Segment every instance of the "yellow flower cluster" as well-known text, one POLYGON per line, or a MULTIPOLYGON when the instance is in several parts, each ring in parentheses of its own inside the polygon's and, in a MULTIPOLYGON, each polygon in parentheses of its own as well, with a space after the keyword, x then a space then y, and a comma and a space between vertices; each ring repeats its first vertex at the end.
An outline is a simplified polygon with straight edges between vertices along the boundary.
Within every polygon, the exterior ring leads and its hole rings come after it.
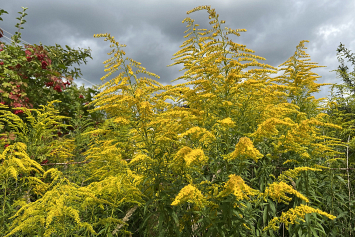
POLYGON ((126 125, 130 124, 130 121, 129 121, 123 117, 118 117, 113 121, 116 123, 117 123, 121 124, 126 125))
POLYGON ((282 172, 282 174, 277 178, 281 181, 290 180, 290 178, 296 179, 300 172, 309 170, 310 171, 323 171, 320 169, 313 168, 307 167, 297 167, 293 169, 292 169, 282 172))
POLYGON ((276 127, 278 125, 283 125, 289 127, 293 127, 294 125, 292 122, 287 119, 283 120, 276 118, 269 118, 267 119, 259 125, 257 130, 254 134, 258 137, 263 137, 267 138, 278 135, 279 131, 276 127))
POLYGON ((194 127, 192 128, 191 128, 185 132, 179 135, 178 134, 178 138, 181 138, 185 136, 191 135, 191 138, 194 139, 199 139, 199 142, 204 144, 205 145, 211 144, 213 141, 214 140, 216 139, 214 135, 206 129, 204 128, 198 127, 194 127))
POLYGON ((204 5, 205 6, 200 6, 193 9, 194 10, 187 11, 187 14, 190 14, 196 11, 197 11, 201 10, 206 9, 209 11, 210 10, 210 6, 204 5))
POLYGON ((191 166, 189 165, 194 162, 194 163, 198 162, 199 165, 203 165, 204 164, 208 161, 208 157, 205 156, 203 150, 199 149, 194 149, 196 150, 192 150, 190 153, 185 156, 184 157, 185 161, 187 166, 191 166))
POLYGON ((199 206, 200 207, 204 207, 205 205, 206 200, 204 196, 202 195, 201 191, 197 189, 197 188, 190 184, 181 189, 177 196, 175 198, 171 205, 175 206, 186 202, 190 202, 195 204, 199 206))
POLYGON ((289 209, 287 212, 283 212, 280 217, 276 217, 272 219, 269 223, 267 227, 264 228, 264 232, 265 231, 269 229, 278 230, 279 228, 278 223, 284 223, 286 227, 287 231, 290 224, 299 224, 298 220, 305 222, 304 218, 306 213, 307 214, 312 213, 317 213, 325 216, 332 220, 336 218, 336 216, 331 215, 318 209, 317 209, 301 204, 301 205, 294 208, 289 209))
POLYGON ((293 163, 297 164, 300 162, 294 159, 290 159, 286 161, 282 164, 284 165, 288 163, 293 163))
POLYGON ((229 155, 224 158, 224 159, 233 160, 240 156, 244 156, 243 155, 249 158, 252 158, 255 162, 259 161, 257 160, 263 157, 263 156, 254 146, 251 140, 247 137, 244 137, 240 138, 238 143, 235 147, 235 151, 229 155))
POLYGON ((217 197, 223 197, 227 196, 232 193, 235 195, 238 201, 241 200, 249 199, 248 195, 253 195, 251 196, 258 195, 259 191, 253 189, 246 185, 243 179, 239 176, 233 174, 229 176, 229 180, 226 183, 223 191, 219 193, 217 197))
POLYGON ((171 168, 173 169, 178 167, 183 166, 185 160, 184 157, 189 154, 192 150, 190 147, 186 146, 182 147, 176 154, 174 160, 174 164, 176 164, 177 165, 172 165, 171 168))
POLYGON ((18 174, 22 172, 27 173, 32 170, 37 172, 44 171, 38 163, 32 159, 30 159, 26 151, 27 147, 25 143, 20 142, 16 142, 16 143, 5 148, 5 149, 0 155, 0 161, 3 160, 0 169, 0 179, 8 178, 11 177, 17 180, 18 174))
POLYGON ((282 202, 286 204, 289 204, 289 200, 290 201, 293 199, 287 196, 286 197, 286 193, 294 194, 295 195, 299 198, 307 202, 309 202, 309 200, 303 195, 296 190, 291 186, 282 181, 280 182, 275 182, 269 185, 268 189, 267 187, 266 189, 263 195, 264 195, 264 199, 266 199, 266 197, 270 197, 275 201, 282 202))
MULTIPOLYGON (((227 118, 226 118, 222 120, 218 120, 217 122, 221 124, 221 126, 226 128, 230 128, 235 126, 235 122, 229 117, 227 118)), ((222 102, 225 103, 227 104, 227 102, 222 102)))

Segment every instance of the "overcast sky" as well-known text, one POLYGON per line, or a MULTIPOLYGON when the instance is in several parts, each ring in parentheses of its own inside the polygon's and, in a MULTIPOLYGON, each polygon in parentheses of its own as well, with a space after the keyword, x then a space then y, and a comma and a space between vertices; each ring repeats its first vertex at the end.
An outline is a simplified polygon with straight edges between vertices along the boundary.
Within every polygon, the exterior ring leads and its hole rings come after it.
MULTIPOLYGON (((74 66, 81 68, 83 79, 75 79, 76 84, 90 87, 94 84, 101 84, 100 78, 106 74, 103 62, 112 56, 106 54, 111 51, 110 42, 100 38, 94 38, 93 34, 108 33, 114 36, 116 41, 127 46, 123 49, 128 57, 138 62, 150 72, 157 74, 161 79, 151 78, 165 85, 174 85, 187 82, 183 80, 172 82, 171 81, 184 74, 183 65, 166 66, 175 62, 172 55, 180 50, 179 46, 183 44, 187 23, 182 23, 185 17, 189 17, 199 24, 199 29, 211 29, 208 11, 203 10, 187 15, 186 12, 198 6, 209 5, 216 10, 220 20, 226 20, 224 26, 234 29, 246 29, 248 32, 240 32, 240 37, 232 34, 228 36, 233 42, 246 45, 246 48, 254 50, 254 54, 266 58, 258 61, 276 67, 283 63, 294 54, 297 45, 303 40, 309 40, 305 44, 307 54, 311 55, 311 61, 325 67, 315 69, 311 71, 323 77, 318 79, 317 83, 343 83, 335 72, 329 71, 337 69, 340 64, 337 59, 337 49, 341 42, 348 49, 354 51, 355 47, 354 0, 319 0, 315 1, 303 0, 256 0, 220 1, 181 0, 177 1, 163 0, 120 1, 110 0, 69 0, 54 1, 36 0, 9 0, 2 1, 0 7, 10 13, 2 15, 3 21, 0 21, 0 27, 6 31, 1 41, 10 42, 6 38, 10 38, 18 28, 14 27, 19 21, 15 18, 20 17, 21 7, 27 7, 24 28, 21 32, 23 40, 27 43, 49 45, 53 46, 57 43, 63 47, 67 45, 74 49, 90 47, 93 60, 87 57, 88 63, 74 66)), ((329 96, 329 86, 323 86, 320 93, 313 95, 317 98, 329 96)), ((344 58, 350 73, 354 70, 352 65, 344 58)), ((277 75, 272 73, 271 77, 282 75, 284 71, 280 71, 277 75)), ((118 75, 117 73, 106 79, 103 83, 118 75)), ((139 77, 151 77, 145 74, 138 74, 139 77)), ((257 67, 250 67, 242 71, 250 69, 257 67)))

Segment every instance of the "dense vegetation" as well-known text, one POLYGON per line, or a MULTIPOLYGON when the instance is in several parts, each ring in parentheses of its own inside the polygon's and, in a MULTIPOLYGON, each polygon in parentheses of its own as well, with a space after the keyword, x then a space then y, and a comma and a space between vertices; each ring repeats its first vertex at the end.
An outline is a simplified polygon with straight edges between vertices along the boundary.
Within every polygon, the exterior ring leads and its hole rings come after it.
POLYGON ((111 42, 114 56, 105 62, 108 73, 103 80, 119 69, 124 69, 118 76, 102 85, 105 90, 97 95, 90 104, 107 113, 106 121, 95 129, 94 123, 79 114, 72 120, 74 131, 60 138, 53 136, 54 126, 66 127, 53 104, 60 102, 56 99, 39 110, 24 109, 29 125, 12 112, 3 110, 3 121, 13 129, 12 139, 1 140, 0 155, 1 205, 0 232, 10 236, 303 236, 354 236, 354 185, 350 167, 354 167, 354 144, 352 124, 353 106, 335 95, 323 104, 312 96, 323 84, 315 83, 317 76, 310 70, 320 67, 301 59, 307 57, 303 40, 296 48, 295 54, 282 64, 280 69, 257 62, 265 58, 253 55, 253 51, 228 39, 227 34, 239 35, 238 30, 220 27, 226 23, 207 5, 190 10, 187 14, 204 9, 209 12, 211 30, 199 30, 192 19, 186 17, 188 37, 173 59, 184 57, 171 65, 184 63, 185 75, 175 80, 185 78, 188 82, 174 86, 163 86, 155 80, 137 77, 138 72, 159 78, 129 58, 123 59, 124 52, 121 45, 108 34, 95 35, 111 42), (188 106, 178 107, 164 101, 169 98, 181 102, 187 102, 188 106), (284 69, 284 75, 272 78, 268 75, 284 69), (263 68, 241 71, 250 66, 258 66, 263 68), (50 160, 47 164, 39 164, 44 159, 50 160), (139 68, 134 73, 132 66, 139 68), (194 85, 191 90, 185 85, 194 85))

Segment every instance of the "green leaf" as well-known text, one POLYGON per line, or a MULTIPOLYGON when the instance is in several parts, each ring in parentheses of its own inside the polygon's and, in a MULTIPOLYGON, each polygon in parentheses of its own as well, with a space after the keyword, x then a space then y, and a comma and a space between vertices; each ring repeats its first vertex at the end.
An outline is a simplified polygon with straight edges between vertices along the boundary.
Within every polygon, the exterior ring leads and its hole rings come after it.
POLYGON ((348 215, 348 212, 344 212, 340 213, 339 215, 337 215, 336 219, 339 219, 344 216, 348 215))
POLYGON ((267 222, 267 217, 269 206, 268 204, 264 209, 263 216, 263 224, 265 225, 267 222))
POLYGON ((304 236, 302 235, 302 231, 301 227, 298 231, 298 236, 304 236))
POLYGON ((310 227, 311 232, 312 230, 313 236, 318 237, 318 235, 314 228, 312 227, 310 227))
POLYGON ((159 232, 159 237, 163 237, 164 235, 163 230, 162 232, 163 224, 162 226, 163 220, 163 215, 161 214, 160 213, 159 218, 158 230, 159 232))
MULTIPOLYGON (((4 13, 8 14, 8 12, 3 9, 0 9, 0 15, 4 14, 4 13)), ((0 16, 0 20, 3 21, 3 20, 0 16)))
POLYGON ((347 184, 343 178, 341 176, 337 175, 337 177, 344 185, 348 185, 347 184))
POLYGON ((241 214, 239 212, 233 209, 232 208, 232 212, 239 218, 240 218, 239 214, 241 214))
POLYGON ((99 235, 104 232, 106 231, 106 229, 102 229, 99 233, 98 231, 98 235, 99 235))
POLYGON ((179 221, 177 215, 175 211, 173 211, 172 214, 172 216, 174 220, 177 225, 179 224, 179 221))
POLYGON ((63 69, 66 69, 65 65, 63 64, 60 64, 57 66, 63 69))
POLYGON ((314 229, 319 231, 320 232, 324 234, 326 234, 325 231, 320 223, 317 223, 317 226, 321 227, 319 228, 314 228, 314 229))
POLYGON ((2 83, 3 87, 7 87, 11 86, 11 84, 7 82, 3 82, 5 83, 2 83))
POLYGON ((276 213, 276 208, 274 203, 272 202, 274 201, 269 200, 270 207, 273 213, 274 216, 276 213))
POLYGON ((306 214, 305 217, 306 222, 309 226, 310 224, 310 214, 306 214))

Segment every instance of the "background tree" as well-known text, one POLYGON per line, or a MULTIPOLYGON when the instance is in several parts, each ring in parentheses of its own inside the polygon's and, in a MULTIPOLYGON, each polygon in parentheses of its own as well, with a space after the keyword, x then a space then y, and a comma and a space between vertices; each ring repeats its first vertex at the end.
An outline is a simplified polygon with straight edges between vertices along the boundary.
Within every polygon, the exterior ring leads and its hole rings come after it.
POLYGON ((331 117, 332 122, 339 125, 344 128, 340 131, 335 132, 336 136, 344 142, 350 141, 350 145, 348 153, 350 166, 353 167, 355 164, 355 139, 353 139, 355 135, 355 67, 355 56, 352 52, 350 55, 350 50, 346 49, 344 45, 340 41, 340 44, 337 49, 337 58, 341 65, 339 65, 337 70, 331 70, 337 72, 337 78, 341 78, 344 84, 334 84, 331 88, 331 93, 329 97, 329 103, 333 103, 333 106, 328 108, 328 113, 331 117), (354 67, 353 72, 348 73, 348 67, 344 63, 344 56, 349 60, 354 67))
MULTIPOLYGON (((8 104, 10 108, 23 106, 28 108, 39 109, 44 105, 53 100, 59 100, 62 102, 54 105, 59 110, 59 114, 68 117, 63 123, 70 124, 70 119, 80 116, 84 116, 89 117, 97 123, 102 123, 105 114, 98 112, 89 114, 87 110, 93 108, 85 106, 94 99, 92 97, 99 93, 96 87, 85 89, 84 87, 78 88, 75 84, 70 86, 73 81, 73 77, 78 78, 81 74, 80 68, 68 69, 75 63, 80 65, 82 60, 86 64, 86 58, 91 56, 90 49, 83 49, 75 50, 66 45, 66 50, 57 44, 55 46, 27 45, 23 48, 19 46, 21 35, 20 30, 25 22, 24 17, 28 14, 24 12, 28 9, 23 7, 23 11, 18 19, 21 22, 15 25, 19 30, 12 36, 12 45, 1 44, 1 53, 0 78, 1 100, 3 104, 8 104), (19 92, 19 98, 10 92, 11 96, 6 96, 8 91, 7 82, 14 83, 20 80, 19 84, 15 90, 19 91, 21 88, 22 96, 19 92), (12 103, 14 99, 20 100, 24 95, 28 95, 27 96, 23 103, 12 103), (38 67, 34 63, 39 57, 42 61, 42 65, 38 67), (63 78, 68 80, 63 83, 63 78), (79 115, 79 111, 84 113, 79 115)), ((57 131, 59 136, 73 130, 73 125, 67 129, 62 128, 57 131)), ((18 115, 26 121, 26 114, 20 113, 18 115)), ((3 130, 9 132, 9 128, 6 124, 3 130)), ((4 10, 0 8, 0 14, 8 13, 4 10)), ((0 31, 0 39, 2 36, 3 31, 0 31)))

